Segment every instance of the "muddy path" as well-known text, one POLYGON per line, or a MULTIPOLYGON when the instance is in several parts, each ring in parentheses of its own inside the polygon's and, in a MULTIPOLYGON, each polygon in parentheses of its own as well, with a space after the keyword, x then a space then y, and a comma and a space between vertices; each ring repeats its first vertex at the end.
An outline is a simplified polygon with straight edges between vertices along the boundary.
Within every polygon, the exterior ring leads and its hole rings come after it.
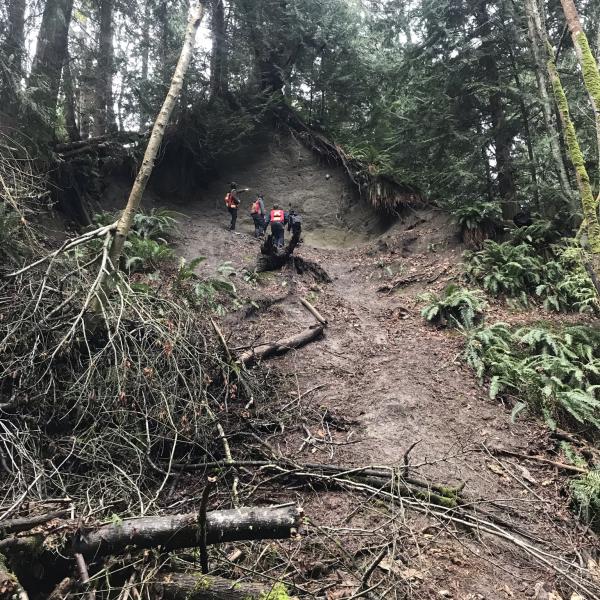
MULTIPOLYGON (((209 275, 221 264, 229 261, 237 274, 232 276, 239 294, 255 301, 262 308, 230 313, 221 322, 232 347, 249 346, 297 332, 314 323, 314 319, 298 300, 307 297, 330 322, 323 340, 269 361, 269 366, 282 380, 280 401, 299 410, 299 426, 268 434, 264 439, 279 454, 300 462, 317 462, 350 465, 401 465, 411 445, 410 462, 418 473, 444 483, 464 483, 469 498, 485 507, 494 505, 509 525, 525 529, 540 547, 568 558, 580 557, 583 564, 594 552, 594 542, 571 514, 565 492, 566 480, 551 467, 493 456, 488 448, 502 448, 522 453, 547 453, 551 458, 556 446, 546 430, 533 420, 510 421, 510 407, 489 399, 460 358, 463 346, 462 335, 429 327, 419 315, 419 293, 440 289, 459 273, 461 249, 448 218, 432 209, 409 215, 387 234, 348 249, 302 245, 298 253, 319 263, 331 275, 332 283, 320 283, 289 268, 248 283, 242 276, 244 267, 251 268, 258 250, 249 217, 241 211, 237 234, 226 230, 227 215, 211 202, 185 207, 179 252, 188 257, 207 256, 200 270, 209 275), (390 280, 404 276, 418 280, 390 292, 390 280)), ((548 592, 561 585, 555 572, 535 563, 511 544, 491 536, 434 525, 425 517, 403 512, 402 519, 415 536, 400 553, 401 574, 413 598, 546 598, 548 592)), ((340 492, 312 492, 294 490, 314 523, 335 529, 353 509, 356 500, 340 492)), ((353 522, 361 535, 346 533, 348 546, 357 549, 368 543, 363 534, 371 518, 359 512, 344 526, 351 530, 353 522)), ((309 239, 330 247, 330 240, 308 235, 309 239)), ((344 581, 339 572, 328 577, 344 581)))

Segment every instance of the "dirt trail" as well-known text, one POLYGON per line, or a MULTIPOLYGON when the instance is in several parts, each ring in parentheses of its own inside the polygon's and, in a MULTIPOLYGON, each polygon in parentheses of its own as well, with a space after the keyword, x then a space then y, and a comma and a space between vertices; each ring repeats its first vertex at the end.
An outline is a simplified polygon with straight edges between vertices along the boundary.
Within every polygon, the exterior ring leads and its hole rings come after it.
MULTIPOLYGON (((300 405, 307 416, 312 441, 302 442, 303 432, 287 432, 272 434, 267 441, 286 456, 302 461, 360 465, 399 465, 410 445, 418 441, 411 453, 411 464, 422 465, 420 471, 441 482, 465 482, 469 498, 506 501, 510 522, 526 527, 549 550, 569 554, 577 544, 585 545, 581 531, 569 511, 563 490, 564 482, 552 469, 504 460, 502 465, 485 452, 486 445, 522 452, 543 451, 552 446, 544 429, 530 420, 511 423, 508 409, 489 399, 460 360, 461 334, 435 330, 421 320, 417 295, 425 289, 439 289, 458 272, 461 248, 457 245, 449 219, 432 209, 409 217, 385 236, 354 248, 326 249, 303 245, 298 253, 319 262, 333 278, 332 284, 318 283, 289 269, 264 277, 255 288, 243 282, 239 274, 244 266, 252 265, 259 245, 251 236, 250 218, 241 211, 239 234, 226 231, 226 213, 205 202, 189 208, 180 251, 190 258, 201 254, 210 258, 202 268, 207 274, 223 261, 231 261, 239 276, 234 278, 240 294, 257 299, 285 298, 247 317, 232 314, 224 322, 234 346, 275 339, 315 322, 297 300, 307 296, 330 322, 323 340, 268 363, 276 370, 289 376, 289 402, 301 395, 300 405), (391 278, 390 273, 423 274, 423 280, 393 293, 377 292, 391 278), (315 425, 315 413, 323 418, 321 426, 315 425)), ((439 532, 413 562, 423 578, 412 581, 416 598, 439 597, 440 590, 455 598, 531 598, 542 583, 552 589, 553 574, 533 564, 512 547, 489 537, 479 539, 463 532, 439 532)), ((304 494, 307 513, 320 524, 336 526, 349 507, 342 494, 304 494)), ((413 526, 427 529, 427 524, 416 519, 413 526)))
MULTIPOLYGON (((200 192, 195 201, 173 206, 183 214, 178 252, 188 258, 207 257, 198 270, 212 276, 219 265, 229 261, 237 274, 232 277, 240 295, 266 308, 231 313, 222 320, 232 347, 256 344, 297 332, 314 323, 314 319, 297 300, 306 296, 330 322, 323 339, 268 363, 283 381, 282 400, 299 408, 302 422, 295 429, 275 432, 264 438, 273 448, 296 461, 360 465, 401 465, 408 447, 416 443, 409 458, 421 473, 443 483, 464 483, 469 498, 487 508, 491 499, 504 506, 503 517, 517 527, 525 527, 544 549, 573 558, 576 548, 593 551, 592 544, 569 510, 564 479, 550 467, 491 457, 485 448, 500 447, 522 453, 551 451, 556 447, 545 429, 532 420, 510 421, 510 409, 489 398, 460 359, 463 343, 460 333, 433 329, 420 318, 418 296, 422 291, 440 289, 459 273, 461 249, 449 218, 436 210, 411 211, 384 234, 379 217, 350 195, 338 172, 306 161, 308 156, 295 146, 283 148, 279 143, 274 153, 238 167, 236 179, 266 193, 267 202, 284 188, 291 203, 309 215, 300 255, 318 262, 334 280, 328 284, 316 282, 310 275, 299 275, 292 269, 262 276, 253 284, 242 279, 243 268, 253 268, 259 248, 248 213, 249 197, 241 206, 237 234, 227 231, 228 216, 221 203, 228 184, 223 180, 200 192), (418 280, 391 292, 379 291, 395 278, 415 276, 418 280), (316 201, 323 181, 328 181, 321 202, 316 201)), ((404 523, 414 533, 402 553, 403 575, 415 598, 495 599, 500 598, 546 598, 539 588, 554 589, 556 574, 533 563, 512 545, 487 536, 432 525, 429 519, 401 511, 404 523)), ((313 520, 323 526, 338 527, 344 515, 351 512, 353 499, 340 492, 313 493, 295 492, 313 520)), ((365 524, 358 515, 346 525, 362 532, 365 524)), ((360 534, 348 543, 357 549, 368 542, 360 534)))

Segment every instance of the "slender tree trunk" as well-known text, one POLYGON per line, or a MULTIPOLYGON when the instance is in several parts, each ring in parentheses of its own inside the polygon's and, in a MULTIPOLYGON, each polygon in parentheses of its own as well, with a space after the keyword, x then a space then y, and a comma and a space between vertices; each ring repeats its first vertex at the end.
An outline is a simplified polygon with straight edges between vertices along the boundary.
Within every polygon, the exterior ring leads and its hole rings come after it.
POLYGON ((146 186, 154 166, 154 162, 164 135, 165 129, 175 105, 183 84, 183 80, 192 56, 195 35, 203 16, 204 8, 201 3, 195 3, 190 10, 187 28, 179 60, 172 79, 169 91, 153 127, 149 142, 144 155, 143 161, 129 196, 127 204, 119 221, 109 255, 113 268, 117 267, 124 243, 130 229, 135 214, 140 204, 146 186))
POLYGON ((149 121, 148 106, 148 102, 145 96, 145 92, 148 86, 149 59, 150 43, 150 29, 151 21, 150 0, 145 1, 142 29, 141 67, 140 76, 140 81, 138 90, 139 98, 139 132, 145 132, 149 121))
POLYGON ((512 163, 511 150, 513 139, 506 120, 502 95, 500 89, 500 79, 495 57, 497 50, 491 40, 492 34, 487 6, 487 0, 480 0, 477 9, 477 22, 480 36, 482 40, 480 62, 485 78, 494 89, 490 94, 488 107, 492 126, 492 133, 494 137, 498 188, 502 203, 502 209, 504 218, 512 220, 517 211, 516 202, 516 193, 512 163))
MULTIPOLYGON (((561 0, 562 7, 580 65, 582 72, 585 86, 595 115, 597 147, 597 155, 600 160, 600 72, 595 58, 590 47, 587 37, 582 27, 574 0, 561 0)), ((600 201, 600 195, 597 200, 600 201)))
POLYGON ((212 52, 211 57, 210 92, 210 98, 224 95, 227 90, 226 55, 226 41, 224 0, 212 0, 211 5, 212 52))
POLYGON ((81 139, 76 120, 75 99, 71 68, 71 62, 68 52, 63 69, 63 75, 62 80, 63 86, 65 115, 66 127, 70 142, 71 141, 77 141, 81 139))
POLYGON ((79 78, 80 86, 79 85, 80 95, 80 134, 82 139, 86 139, 91 136, 92 128, 92 122, 94 111, 94 90, 93 65, 91 56, 86 56, 84 60, 84 68, 79 78))
MULTIPOLYGON (((597 127, 597 146, 598 154, 597 161, 598 159, 597 171, 598 177, 597 186, 597 190, 598 194, 597 201, 600 205, 600 128, 597 127)), ((599 66, 600 64, 600 18, 597 27, 596 52, 596 61, 599 66)))
POLYGON ((597 203, 594 198, 589 177, 587 171, 583 154, 580 147, 575 128, 571 119, 567 100, 553 58, 548 60, 548 69, 560 115, 563 123, 570 157, 575 169, 578 186, 580 194, 584 217, 586 222, 590 249, 593 255, 593 268, 597 275, 600 271, 600 225, 597 212, 597 203))
POLYGON ((540 202, 537 168, 530 125, 530 119, 528 107, 525 102, 525 94, 519 73, 518 65, 513 48, 517 46, 518 42, 518 35, 515 29, 514 22, 514 17, 512 14, 510 20, 508 27, 508 32, 505 28, 505 42, 507 46, 509 54, 512 74, 518 91, 518 96, 517 100, 522 119, 528 156, 528 165, 530 173, 536 207, 541 213, 542 209, 540 202))
POLYGON ((545 29, 542 25, 542 20, 537 4, 537 0, 525 0, 525 7, 527 18, 531 52, 534 60, 534 67, 545 126, 549 139, 550 147, 556 173, 562 194, 574 210, 579 210, 579 201, 571 187, 560 143, 560 139, 553 108, 548 89, 547 69, 543 57, 545 53, 546 43, 545 29))
POLYGON ((50 137, 53 135, 54 125, 56 118, 56 107, 61 77, 61 72, 67 53, 68 34, 73 4, 73 0, 47 0, 37 41, 36 53, 34 57, 28 84, 34 103, 47 112, 46 134, 50 137))
POLYGON ((113 82, 114 56, 113 33, 113 12, 114 0, 101 0, 99 7, 99 21, 98 54, 96 78, 96 105, 94 129, 94 134, 98 136, 117 130, 113 102, 113 82))

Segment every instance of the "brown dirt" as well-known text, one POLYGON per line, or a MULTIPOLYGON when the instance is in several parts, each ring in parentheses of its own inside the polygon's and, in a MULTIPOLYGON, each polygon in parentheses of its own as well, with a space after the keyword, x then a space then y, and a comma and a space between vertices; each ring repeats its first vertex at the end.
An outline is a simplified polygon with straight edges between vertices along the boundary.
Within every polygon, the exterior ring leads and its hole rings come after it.
MULTIPOLYGON (((465 493, 475 501, 503 500, 505 519, 528 530, 543 549, 573 558, 577 552, 593 551, 593 543, 569 511, 565 477, 550 468, 530 462, 490 457, 485 447, 500 447, 523 453, 554 453, 556 448, 544 427, 532 420, 510 421, 510 408, 490 399, 461 360, 462 334, 430 327, 420 318, 418 295, 425 290, 438 290, 460 274, 461 247, 449 217, 433 209, 408 213, 383 234, 380 219, 349 194, 342 176, 331 167, 317 165, 299 145, 280 144, 236 170, 234 178, 241 184, 266 193, 267 201, 283 190, 305 217, 306 242, 297 253, 318 262, 332 276, 332 284, 321 284, 290 269, 260 277, 256 285, 243 282, 242 268, 252 266, 259 247, 246 210, 240 210, 239 233, 226 232, 228 216, 221 204, 228 182, 224 179, 200 193, 197 202, 175 206, 184 214, 179 252, 189 258, 207 256, 199 270, 207 275, 226 260, 237 270, 233 279, 240 295, 258 301, 284 297, 263 310, 231 312, 222 322, 232 348, 278 338, 311 325, 315 320, 297 301, 306 296, 330 322, 323 340, 268 362, 270 367, 285 378, 279 402, 294 405, 313 439, 303 443, 307 431, 300 426, 264 437, 271 446, 297 461, 361 465, 400 465, 409 446, 418 441, 409 458, 421 474, 444 483, 466 482, 465 493), (419 280, 388 293, 377 291, 395 278, 413 275, 419 280), (350 213, 336 219, 335 214, 343 198, 350 213)), ((401 511, 403 521, 413 533, 396 552, 402 563, 404 586, 386 597, 479 599, 548 597, 535 590, 560 586, 555 573, 535 564, 514 546, 488 536, 435 525, 423 516, 401 511)), ((343 516, 351 511, 356 499, 344 493, 296 491, 311 519, 322 526, 339 527, 343 516)), ((360 510, 345 527, 374 528, 373 519, 360 510)), ((362 534, 346 533, 349 548, 358 549, 373 542, 362 534)), ((344 589, 345 573, 323 575, 323 584, 338 581, 330 590, 344 589)))

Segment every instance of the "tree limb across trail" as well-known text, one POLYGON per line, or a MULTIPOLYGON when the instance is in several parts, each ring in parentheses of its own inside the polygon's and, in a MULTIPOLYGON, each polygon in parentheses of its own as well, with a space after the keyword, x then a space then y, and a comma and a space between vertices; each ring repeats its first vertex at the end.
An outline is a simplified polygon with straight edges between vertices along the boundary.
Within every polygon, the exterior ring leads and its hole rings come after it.
POLYGON ((237 362, 247 366, 267 357, 283 354, 291 349, 298 348, 305 345, 310 342, 320 338, 323 334, 324 329, 324 325, 315 325, 293 336, 281 339, 275 342, 266 343, 246 351, 239 356, 237 362))
MULTIPOLYGON (((127 547, 152 548, 160 546, 167 551, 198 546, 198 514, 191 513, 178 515, 134 518, 97 527, 77 527, 77 521, 60 521, 52 530, 23 536, 8 537, 0 541, 0 551, 8 555, 16 551, 48 554, 44 544, 45 540, 52 535, 53 530, 60 529, 60 537, 56 540, 58 553, 64 555, 81 555, 95 558, 122 553, 127 547), (64 535, 69 528, 73 531, 71 535, 64 535)), ((206 541, 209 545, 233 541, 290 538, 297 532, 303 512, 296 504, 273 507, 245 508, 207 512, 206 517, 206 541)))

